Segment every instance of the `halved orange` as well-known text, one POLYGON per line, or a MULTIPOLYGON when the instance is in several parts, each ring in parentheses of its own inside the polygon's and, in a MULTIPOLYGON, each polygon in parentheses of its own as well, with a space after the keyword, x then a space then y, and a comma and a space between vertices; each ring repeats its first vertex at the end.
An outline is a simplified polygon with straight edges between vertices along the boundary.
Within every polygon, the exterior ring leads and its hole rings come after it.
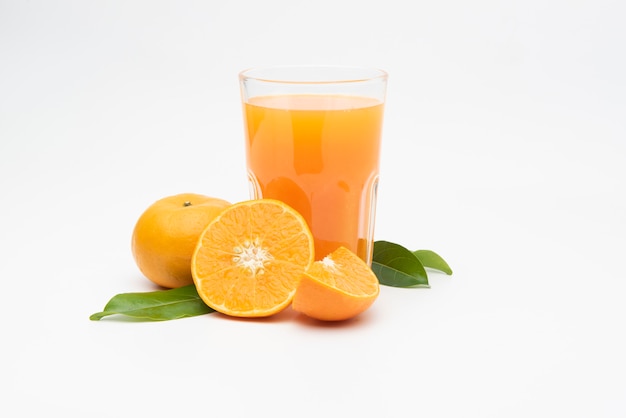
POLYGON ((302 275, 314 260, 313 237, 303 217, 294 209, 282 202, 270 199, 259 199, 237 203, 227 208, 207 226, 201 235, 194 252, 191 264, 192 276, 199 295, 208 306, 224 314, 241 317, 260 317, 273 315, 289 306, 302 275))
POLYGON ((315 319, 327 321, 337 321, 349 319, 358 315, 370 307, 379 295, 379 281, 369 266, 358 256, 344 247, 340 247, 321 260, 314 262, 304 275, 296 291, 292 304, 293 309, 315 319))

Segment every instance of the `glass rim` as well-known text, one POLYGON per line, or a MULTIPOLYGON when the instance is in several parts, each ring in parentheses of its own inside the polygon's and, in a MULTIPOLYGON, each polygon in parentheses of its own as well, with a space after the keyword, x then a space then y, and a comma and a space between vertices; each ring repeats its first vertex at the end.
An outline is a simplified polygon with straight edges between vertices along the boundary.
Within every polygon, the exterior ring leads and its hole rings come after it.
POLYGON ((239 77, 240 81, 254 80, 260 82, 282 84, 334 84, 357 83, 369 82, 377 80, 385 81, 388 77, 388 73, 381 69, 373 67, 347 66, 337 65, 278 65, 274 66, 252 67, 244 70, 239 73, 239 77), (310 76, 314 72, 318 72, 317 76, 310 76), (284 74, 283 76, 271 75, 272 74, 284 74), (319 73, 323 71, 323 75, 319 73))

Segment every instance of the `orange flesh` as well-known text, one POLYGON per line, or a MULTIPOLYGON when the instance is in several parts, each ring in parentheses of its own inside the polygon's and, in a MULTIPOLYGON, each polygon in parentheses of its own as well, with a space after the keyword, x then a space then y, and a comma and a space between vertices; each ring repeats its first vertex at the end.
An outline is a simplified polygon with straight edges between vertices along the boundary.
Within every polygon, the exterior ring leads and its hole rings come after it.
POLYGON ((199 241, 192 259, 192 275, 199 295, 207 305, 218 311, 229 315, 247 317, 268 316, 280 311, 289 305, 301 276, 313 261, 313 239, 304 220, 299 214, 281 202, 264 200, 238 203, 227 209, 206 228, 199 241))

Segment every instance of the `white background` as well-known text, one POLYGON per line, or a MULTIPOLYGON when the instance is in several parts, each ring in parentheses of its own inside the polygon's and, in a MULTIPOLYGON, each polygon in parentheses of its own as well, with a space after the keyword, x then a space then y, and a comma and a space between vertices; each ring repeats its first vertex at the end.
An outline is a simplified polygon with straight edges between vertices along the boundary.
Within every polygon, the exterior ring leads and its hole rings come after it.
POLYGON ((0 416, 137 417, 147 416, 266 417, 378 416, 387 417, 622 417, 626 415, 625 305, 626 287, 626 57, 625 5, 618 0, 440 1, 368 0, 154 1, 0 1, 0 335, 0 416), (130 251, 130 234, 139 214, 155 200, 179 192, 204 193, 234 202, 248 199, 237 73, 245 68, 273 64, 338 64, 380 67, 389 73, 376 238, 393 241, 412 249, 431 249, 442 255, 455 271, 452 276, 430 273, 431 289, 382 288, 380 298, 366 314, 346 324, 322 325, 304 319, 289 310, 269 320, 235 320, 216 314, 155 324, 110 317, 97 323, 87 319, 117 293, 155 289, 136 269, 130 251))

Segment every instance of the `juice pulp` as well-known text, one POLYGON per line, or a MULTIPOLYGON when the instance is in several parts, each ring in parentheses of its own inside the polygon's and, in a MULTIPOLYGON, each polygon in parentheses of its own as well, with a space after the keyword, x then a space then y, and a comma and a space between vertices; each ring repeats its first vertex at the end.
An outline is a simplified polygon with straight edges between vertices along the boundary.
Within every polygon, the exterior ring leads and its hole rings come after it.
POLYGON ((379 168, 379 156, 384 105, 376 99, 348 96, 284 95, 251 98, 245 105, 246 147, 249 175, 255 198, 271 198, 281 200, 296 209, 306 220, 314 237, 316 259, 321 259, 342 245, 353 251, 365 261, 371 263, 376 196, 379 168))

